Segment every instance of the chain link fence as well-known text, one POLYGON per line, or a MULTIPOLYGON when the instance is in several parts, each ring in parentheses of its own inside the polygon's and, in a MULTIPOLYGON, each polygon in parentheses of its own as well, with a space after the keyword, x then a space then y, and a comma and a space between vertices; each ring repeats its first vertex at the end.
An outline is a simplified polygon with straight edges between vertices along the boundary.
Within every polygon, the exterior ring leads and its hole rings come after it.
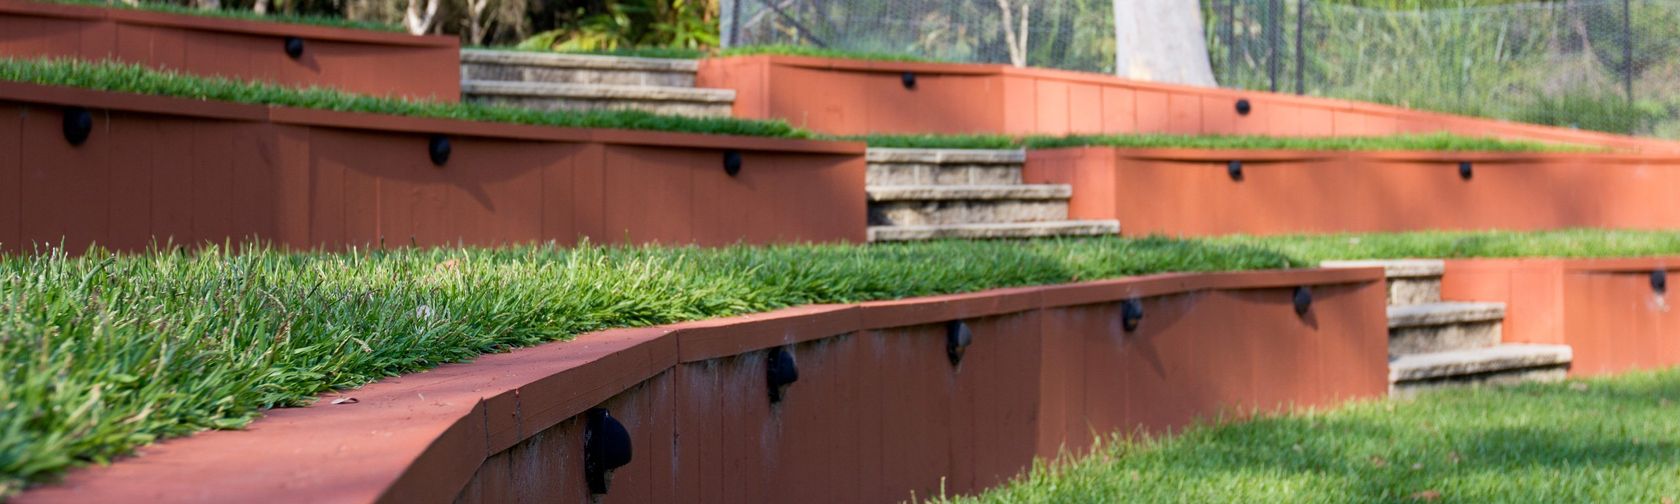
MULTIPOLYGON (((1361 100, 1424 109, 1602 131, 1680 138, 1680 0, 1567 0, 1488 7, 1441 8, 1418 11, 1362 8, 1324 0, 1200 0, 1210 61, 1221 86, 1361 100)), ((723 0, 722 36, 726 45, 794 44, 849 51, 907 54, 948 61, 1000 63, 1011 62, 1001 4, 996 0, 723 0)), ((1111 0, 1012 0, 1012 23, 1020 23, 1020 4, 1028 2, 1027 65, 1104 73, 1113 72, 1114 42, 1111 0)))

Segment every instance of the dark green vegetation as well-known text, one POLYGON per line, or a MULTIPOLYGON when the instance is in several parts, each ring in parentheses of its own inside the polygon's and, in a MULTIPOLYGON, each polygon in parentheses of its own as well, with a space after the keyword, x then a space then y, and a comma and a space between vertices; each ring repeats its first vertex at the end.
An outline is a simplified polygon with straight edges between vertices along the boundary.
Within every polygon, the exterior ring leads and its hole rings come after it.
POLYGON ((1317 137, 1305 138, 1211 135, 1199 136, 1150 134, 1118 135, 1076 135, 1061 137, 1040 136, 1021 138, 998 135, 874 135, 850 137, 876 147, 996 149, 1018 148, 1045 149, 1092 146, 1107 146, 1131 148, 1173 148, 1206 149, 1362 151, 1471 151, 1494 152, 1577 152, 1597 150, 1581 146, 1477 137, 1468 137, 1444 133, 1367 137, 1317 137))
POLYGON ((1401 233, 1309 235, 1254 237, 1238 236, 1214 238, 1208 241, 1226 245, 1251 246, 1270 249, 1304 262, 1313 263, 1324 260, 1341 259, 1549 257, 1562 258, 1639 257, 1680 255, 1680 232, 1579 229, 1553 231, 1527 232, 1495 231, 1463 232, 1432 231, 1401 233))
POLYGON ((1173 240, 1109 238, 1023 242, 959 242, 863 246, 806 245, 753 248, 522 247, 503 250, 383 250, 336 254, 291 254, 259 249, 240 253, 216 251, 115 256, 97 251, 74 259, 57 253, 0 259, 0 395, 0 496, 79 464, 107 460, 143 443, 204 429, 240 427, 265 407, 302 405, 319 393, 514 347, 542 343, 604 328, 641 326, 756 312, 811 303, 843 303, 1175 271, 1237 270, 1301 265, 1269 251, 1173 240))
POLYGON ((1326 412, 1305 412, 1195 428, 1169 439, 1117 438, 1093 449, 1094 456, 1037 466, 1021 480, 972 499, 953 499, 957 502, 1040 503, 1137 502, 1670 502, 1680 497, 1680 399, 1680 369, 1600 379, 1499 389, 1447 390, 1400 402, 1367 402, 1326 412))
POLYGON ((636 111, 549 112, 518 108, 465 103, 440 103, 358 95, 325 88, 300 89, 258 82, 249 82, 158 71, 138 66, 111 62, 90 63, 72 60, 44 60, 0 59, 0 81, 9 81, 161 96, 340 111, 386 114, 417 117, 500 122, 560 127, 628 129, 793 138, 811 138, 811 134, 782 122, 725 118, 694 118, 658 115, 636 111))
POLYGON ((380 31, 402 31, 398 24, 364 20, 357 20, 336 16, 312 14, 261 14, 248 10, 213 8, 196 8, 169 2, 145 0, 132 4, 117 1, 95 0, 34 0, 49 3, 115 8, 232 19, 312 25, 380 31))

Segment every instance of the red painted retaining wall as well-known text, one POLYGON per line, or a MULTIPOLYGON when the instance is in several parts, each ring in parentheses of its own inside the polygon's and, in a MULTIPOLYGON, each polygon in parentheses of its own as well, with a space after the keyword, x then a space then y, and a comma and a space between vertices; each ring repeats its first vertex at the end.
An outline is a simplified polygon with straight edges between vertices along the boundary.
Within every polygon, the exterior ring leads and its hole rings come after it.
POLYGON ((862 144, 635 131, 571 129, 280 108, 107 93, 68 88, 0 83, 0 151, 16 154, 0 157, 0 200, 17 206, 0 213, 0 251, 27 251, 40 243, 62 244, 75 252, 95 242, 118 250, 143 250, 154 241, 182 244, 237 242, 253 236, 292 248, 471 244, 488 245, 555 240, 567 245, 586 237, 597 243, 695 243, 707 245, 793 241, 861 241, 865 240, 864 151, 862 144), (77 105, 93 111, 95 127, 85 144, 73 147, 62 136, 62 108, 77 105), (448 135, 453 151, 445 167, 433 166, 426 149, 433 134, 448 135), (722 167, 725 151, 741 152, 742 172, 731 178, 722 167))
POLYGON ((1126 80, 1106 75, 1000 65, 889 62, 766 55, 703 59, 698 80, 700 86, 737 90, 736 117, 784 119, 797 126, 834 134, 898 133, 997 133, 1019 135, 1053 135, 1110 133, 1223 134, 1287 136, 1363 136, 1434 132, 1587 144, 1650 152, 1680 152, 1680 144, 1666 141, 1442 114, 1357 102, 1251 91, 1192 87, 1126 80), (1235 105, 1238 99, 1248 99, 1252 108, 1248 116, 1237 113, 1235 105), (906 71, 916 76, 915 89, 907 89, 901 80, 906 71))
POLYGON ((453 102, 460 100, 459 41, 451 36, 414 36, 398 33, 151 12, 141 10, 57 4, 19 0, 0 0, 0 57, 61 57, 94 60, 110 59, 193 74, 268 81, 284 85, 331 87, 360 94, 389 95, 453 102), (283 50, 286 37, 298 37, 304 41, 304 52, 294 60, 283 50))
POLYGON ((1386 395, 1385 289, 1379 268, 1166 275, 851 305, 811 306, 756 315, 642 329, 612 330, 384 381, 342 394, 360 402, 272 411, 246 431, 205 433, 144 448, 139 457, 71 473, 63 484, 30 490, 19 503, 104 501, 151 502, 584 502, 581 413, 604 406, 629 429, 636 453, 630 464, 615 471, 605 502, 821 502, 896 501, 939 491, 969 493, 999 483, 1040 457, 1089 446, 1091 432, 1174 429, 1200 417, 1277 409, 1281 404, 1318 405, 1386 395), (765 377, 766 351, 780 346, 794 353, 800 374, 780 404, 770 405, 765 377), (974 338, 959 366, 947 361, 945 330, 954 319, 968 323, 974 338), (1121 300, 1140 298, 1145 312, 1136 332, 1124 332, 1117 313, 1121 300), (1314 300, 1306 316, 1297 316, 1290 299, 1296 286, 1309 286, 1314 300))
POLYGON ((1680 186, 1680 156, 1621 154, 1280 151, 1086 148, 1029 151, 1023 177, 1029 183, 1071 184, 1070 219, 1119 219, 1123 234, 1206 235, 1408 231, 1438 229, 1482 230, 1487 229, 1536 230, 1578 227, 1651 229, 1680 229, 1680 202, 1666 194, 1669 188, 1680 186), (1242 180, 1235 180, 1228 174, 1229 161, 1242 161, 1242 180), (1472 178, 1461 178, 1459 162, 1472 162, 1472 178))
POLYGON ((1675 298, 1652 288, 1652 271, 1680 272, 1680 257, 1604 260, 1516 259, 1447 260, 1441 293, 1445 299, 1504 302, 1507 308, 1502 337, 1508 342, 1566 344, 1573 348, 1574 360, 1569 373, 1579 376, 1606 374, 1637 369, 1650 369, 1680 365, 1680 311, 1670 304, 1675 298))

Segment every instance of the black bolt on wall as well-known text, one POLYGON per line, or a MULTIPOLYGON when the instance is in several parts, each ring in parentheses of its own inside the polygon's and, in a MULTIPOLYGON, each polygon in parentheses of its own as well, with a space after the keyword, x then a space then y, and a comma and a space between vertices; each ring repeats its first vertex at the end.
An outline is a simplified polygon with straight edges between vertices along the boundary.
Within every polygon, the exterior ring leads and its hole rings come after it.
POLYGON ((786 387, 798 380, 798 371, 794 356, 786 348, 778 347, 769 352, 766 368, 766 373, 769 397, 772 404, 779 403, 783 398, 786 387))
POLYGON ((1473 164, 1467 161, 1463 161, 1458 164, 1458 173, 1462 180, 1471 180, 1473 176, 1473 164))
POLYGON ((901 74, 901 81, 904 88, 910 90, 914 90, 917 85, 917 77, 915 73, 906 71, 901 74))
POLYGON ((958 365, 964 356, 966 349, 972 342, 973 337, 970 329, 962 320, 948 322, 947 327, 947 355, 952 365, 958 365))
POLYGON ((1234 160, 1228 162, 1227 169, 1228 174, 1231 180, 1236 181, 1242 181, 1244 177, 1243 168, 1243 163, 1240 161, 1234 160))
POLYGON ((1138 328, 1143 316, 1143 306, 1140 299, 1132 298, 1124 301, 1121 306, 1122 326, 1125 332, 1133 332, 1138 328))
POLYGON ((738 151, 732 150, 724 151, 723 160, 723 164, 726 174, 732 177, 737 176, 741 170, 743 163, 742 155, 738 151))
POLYGON ((66 141, 73 146, 78 146, 84 143, 89 137, 93 128, 93 119, 91 114, 87 109, 80 107, 70 107, 63 110, 62 132, 66 141))
POLYGON ((1310 309, 1313 301, 1311 292, 1308 287, 1302 286, 1295 288, 1292 299, 1295 313, 1299 316, 1305 316, 1310 309))
POLYGON ((627 431, 621 423, 612 417, 606 409, 594 408, 586 412, 587 421, 584 433, 584 471, 589 489, 592 494, 608 494, 612 471, 629 463, 632 458, 632 443, 627 431))
POLYGON ((1238 114, 1242 116, 1248 115, 1252 109, 1251 103, 1246 99, 1238 99, 1235 104, 1235 109, 1238 114))
POLYGON ((452 148, 449 138, 444 135, 434 135, 430 137, 428 145, 428 152, 431 162, 436 166, 444 166, 448 161, 452 152, 452 148))
POLYGON ((1666 295, 1667 275, 1666 270, 1660 269, 1650 272, 1650 284, 1653 291, 1656 295, 1666 295))
POLYGON ((302 39, 294 36, 289 36, 284 39, 284 49, 286 54, 293 59, 297 59, 302 56, 304 49, 304 43, 302 39))

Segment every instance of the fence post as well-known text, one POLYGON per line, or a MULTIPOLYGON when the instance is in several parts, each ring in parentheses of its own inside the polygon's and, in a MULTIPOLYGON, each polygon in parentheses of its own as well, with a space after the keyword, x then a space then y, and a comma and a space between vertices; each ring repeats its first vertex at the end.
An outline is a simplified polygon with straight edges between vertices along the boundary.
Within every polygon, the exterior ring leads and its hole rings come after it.
POLYGON ((1624 9, 1623 16, 1623 68, 1624 91, 1629 104, 1633 104, 1633 83, 1632 85, 1634 67, 1633 60, 1633 34, 1631 30, 1631 0, 1623 0, 1624 9))
POLYGON ((741 4, 746 0, 732 0, 730 8, 731 12, 731 25, 728 39, 724 42, 723 46, 727 48, 739 45, 740 19, 741 4))
POLYGON ((1296 95, 1304 95, 1304 24, 1307 0, 1296 0, 1297 9, 1295 42, 1296 50, 1295 73, 1296 91, 1296 95))
POLYGON ((1269 46, 1268 57, 1268 71, 1270 83, 1270 91, 1275 93, 1279 90, 1278 82, 1280 67, 1279 61, 1281 40, 1281 0, 1269 0, 1268 7, 1266 32, 1269 46))
POLYGON ((1224 32, 1228 55, 1225 67, 1226 74, 1225 79, 1228 84, 1234 84, 1238 81, 1237 74, 1238 55, 1237 40, 1235 33, 1236 17, 1237 10, 1236 5, 1239 0, 1226 0, 1226 15, 1224 32))

